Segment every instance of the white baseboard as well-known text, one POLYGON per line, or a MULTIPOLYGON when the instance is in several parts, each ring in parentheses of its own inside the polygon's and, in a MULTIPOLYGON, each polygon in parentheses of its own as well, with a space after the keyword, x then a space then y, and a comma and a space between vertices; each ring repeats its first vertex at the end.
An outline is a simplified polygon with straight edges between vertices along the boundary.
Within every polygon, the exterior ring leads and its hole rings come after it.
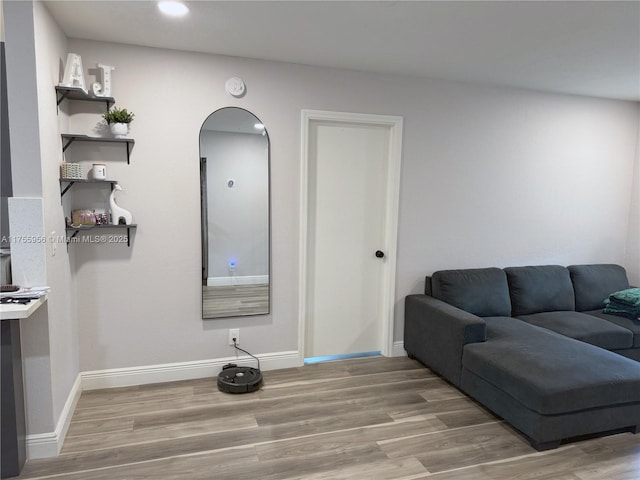
POLYGON ((269 280, 269 275, 256 275, 252 276, 238 276, 216 277, 207 277, 207 286, 221 286, 244 285, 268 284, 269 280))
POLYGON ((406 356, 407 356, 407 354, 404 348, 404 342, 402 341, 395 341, 393 342, 392 353, 391 357, 406 356))
MULTIPOLYGON (((237 357, 231 357, 215 359, 135 367, 83 372, 81 373, 83 390, 88 390, 149 384, 210 377, 216 377, 226 363, 241 363, 254 366, 256 361, 247 355, 237 357)), ((299 355, 297 351, 287 351, 274 353, 256 355, 260 360, 260 366, 263 371, 299 366, 299 355)))
POLYGON ((41 434, 26 435, 26 453, 29 460, 44 458, 49 458, 58 456, 70 425, 71 419, 82 392, 82 382, 80 373, 72 386, 57 423, 55 431, 41 434))
POLYGON ((58 445, 61 444, 61 439, 53 432, 48 432, 48 433, 28 435, 26 437, 26 454, 28 460, 48 458, 56 457, 59 454, 58 445))

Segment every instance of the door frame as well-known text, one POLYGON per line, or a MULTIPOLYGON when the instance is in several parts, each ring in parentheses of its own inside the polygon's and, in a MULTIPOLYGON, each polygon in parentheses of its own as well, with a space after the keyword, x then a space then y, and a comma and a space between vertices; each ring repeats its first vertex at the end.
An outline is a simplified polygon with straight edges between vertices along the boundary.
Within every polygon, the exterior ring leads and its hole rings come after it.
POLYGON ((381 331, 382 346, 381 353, 385 356, 391 356, 393 351, 394 317, 395 286, 399 206, 401 161, 402 155, 402 136, 403 118, 399 116, 379 115, 303 109, 301 113, 301 140, 299 238, 299 288, 298 292, 299 302, 298 340, 299 366, 304 364, 306 324, 308 259, 307 254, 308 228, 308 206, 309 128, 312 121, 320 121, 389 127, 389 142, 387 176, 385 219, 385 235, 383 248, 385 252, 385 260, 382 277, 380 310, 381 318, 381 331))

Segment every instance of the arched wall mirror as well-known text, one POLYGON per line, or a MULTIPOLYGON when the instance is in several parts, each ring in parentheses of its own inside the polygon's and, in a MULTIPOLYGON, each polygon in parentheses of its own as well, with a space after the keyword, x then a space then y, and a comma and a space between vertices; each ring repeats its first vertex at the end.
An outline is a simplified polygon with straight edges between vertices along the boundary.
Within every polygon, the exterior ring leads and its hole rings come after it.
POLYGON ((200 131, 200 163, 202 227, 202 317, 206 319, 268 314, 270 303, 270 223, 269 138, 263 123, 250 112, 241 108, 227 107, 213 112, 204 122, 200 131))

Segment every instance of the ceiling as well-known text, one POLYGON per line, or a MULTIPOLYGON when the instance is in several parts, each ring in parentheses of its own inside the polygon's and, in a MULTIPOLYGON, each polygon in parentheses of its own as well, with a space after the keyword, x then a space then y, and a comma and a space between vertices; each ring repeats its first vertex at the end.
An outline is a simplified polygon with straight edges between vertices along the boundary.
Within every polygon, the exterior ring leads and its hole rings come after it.
POLYGON ((640 101, 640 1, 561 2, 549 1, 348 1, 185 1, 191 11, 183 18, 166 18, 159 12, 154 1, 47 1, 49 10, 68 37, 330 67, 345 68, 363 71, 437 78, 625 100, 640 101))

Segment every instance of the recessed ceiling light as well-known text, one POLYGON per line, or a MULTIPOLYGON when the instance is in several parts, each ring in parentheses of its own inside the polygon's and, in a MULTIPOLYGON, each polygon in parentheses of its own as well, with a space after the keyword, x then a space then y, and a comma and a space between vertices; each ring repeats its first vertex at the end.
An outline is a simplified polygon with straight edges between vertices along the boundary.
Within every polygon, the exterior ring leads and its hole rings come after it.
POLYGON ((260 130, 264 130, 265 127, 264 126, 262 123, 256 123, 255 125, 254 123, 254 128, 260 130))
POLYGON ((188 13, 189 10, 187 6, 181 2, 177 1, 158 1, 158 7, 162 13, 171 16, 182 16, 188 13))

